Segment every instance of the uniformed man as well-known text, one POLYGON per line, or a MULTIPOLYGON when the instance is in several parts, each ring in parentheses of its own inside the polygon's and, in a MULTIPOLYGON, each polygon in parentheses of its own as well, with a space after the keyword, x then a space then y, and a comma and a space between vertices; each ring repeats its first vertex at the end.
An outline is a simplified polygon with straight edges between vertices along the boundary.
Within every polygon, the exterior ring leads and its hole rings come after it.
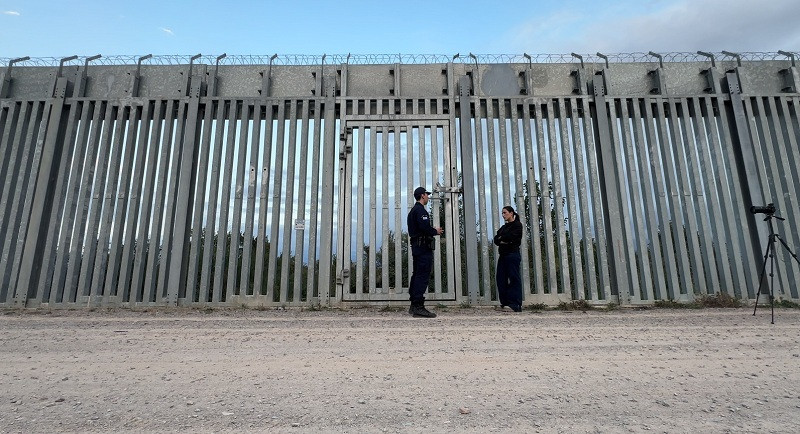
POLYGON ((409 287, 410 305, 409 313, 415 317, 435 318, 436 314, 427 310, 424 306, 425 296, 433 265, 433 252, 435 248, 436 240, 434 236, 444 233, 441 227, 432 227, 430 216, 425 207, 429 203, 431 193, 421 186, 414 190, 415 204, 410 211, 407 218, 408 231, 411 243, 413 262, 413 270, 409 287))

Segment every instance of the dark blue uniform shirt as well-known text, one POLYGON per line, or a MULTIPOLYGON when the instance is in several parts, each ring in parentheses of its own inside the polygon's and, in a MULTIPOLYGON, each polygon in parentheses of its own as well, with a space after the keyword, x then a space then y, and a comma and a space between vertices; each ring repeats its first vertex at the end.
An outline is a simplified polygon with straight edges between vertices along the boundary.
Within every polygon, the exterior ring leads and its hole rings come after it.
POLYGON ((408 232, 410 237, 413 238, 423 236, 432 236, 437 235, 436 229, 432 227, 429 213, 421 203, 416 202, 409 213, 407 218, 408 232))

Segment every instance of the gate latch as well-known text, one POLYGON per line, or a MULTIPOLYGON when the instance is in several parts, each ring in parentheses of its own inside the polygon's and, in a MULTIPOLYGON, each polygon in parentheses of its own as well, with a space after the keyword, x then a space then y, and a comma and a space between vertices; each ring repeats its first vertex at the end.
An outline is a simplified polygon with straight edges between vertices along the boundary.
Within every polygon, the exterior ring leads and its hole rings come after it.
POLYGON ((441 193, 451 193, 458 194, 463 192, 463 188, 456 186, 444 186, 437 182, 434 188, 434 192, 441 193))

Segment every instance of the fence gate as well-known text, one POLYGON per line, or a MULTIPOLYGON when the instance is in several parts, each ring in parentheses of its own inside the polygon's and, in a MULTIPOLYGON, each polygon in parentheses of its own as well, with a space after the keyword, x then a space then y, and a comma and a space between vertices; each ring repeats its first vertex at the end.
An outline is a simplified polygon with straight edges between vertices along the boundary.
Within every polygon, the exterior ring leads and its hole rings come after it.
POLYGON ((347 142, 341 155, 343 159, 339 202, 342 206, 339 214, 340 228, 339 254, 340 262, 338 283, 342 285, 343 301, 377 301, 408 300, 408 287, 412 270, 412 259, 407 226, 407 214, 415 202, 412 192, 418 186, 424 186, 433 192, 429 206, 433 226, 441 226, 446 231, 434 253, 434 272, 431 278, 427 300, 454 301, 461 283, 458 236, 459 232, 458 189, 455 185, 454 154, 450 119, 446 116, 436 119, 429 116, 423 119, 396 121, 355 119, 345 120, 343 138, 347 142))

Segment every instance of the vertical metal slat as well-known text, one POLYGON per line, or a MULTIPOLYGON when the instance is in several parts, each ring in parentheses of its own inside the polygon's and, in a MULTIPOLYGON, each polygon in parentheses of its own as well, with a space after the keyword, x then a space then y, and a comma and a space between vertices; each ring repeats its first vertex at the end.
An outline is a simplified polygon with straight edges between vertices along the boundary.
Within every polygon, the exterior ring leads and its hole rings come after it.
POLYGON ((94 296, 93 304, 108 303, 108 298, 114 287, 104 287, 110 251, 109 246, 111 235, 111 226, 113 222, 115 211, 117 189, 120 181, 119 170, 122 162, 124 138, 122 132, 124 130, 127 108, 120 105, 117 109, 117 119, 114 126, 113 137, 108 138, 111 142, 111 155, 109 161, 109 167, 105 176, 104 189, 101 197, 102 205, 98 230, 98 237, 91 283, 94 296))
MULTIPOLYGON (((200 158, 198 165, 194 188, 194 205, 191 226, 191 240, 187 270, 185 303, 189 304, 196 303, 206 303, 203 293, 207 294, 207 286, 205 290, 198 287, 198 282, 202 280, 199 274, 206 271, 204 267, 201 271, 200 256, 204 259, 208 256, 209 251, 204 248, 207 239, 213 240, 214 235, 213 230, 209 231, 204 224, 203 217, 207 201, 209 209, 215 200, 205 194, 208 183, 211 146, 211 139, 214 109, 224 111, 224 106, 216 100, 207 99, 203 108, 202 137, 199 148, 200 158)), ((214 222, 214 217, 209 213, 206 218, 214 222)))
MULTIPOLYGON (((759 161, 759 165, 765 173, 768 183, 762 183, 763 187, 768 187, 770 191, 764 191, 763 195, 766 203, 775 203, 781 217, 793 209, 791 205, 791 190, 787 182, 786 174, 791 172, 785 162, 779 155, 785 155, 785 145, 782 134, 773 134, 772 127, 777 126, 777 112, 774 97, 756 98, 759 112, 760 127, 763 132, 764 140, 761 146, 766 155, 766 161, 759 161)), ((796 286, 797 262, 793 260, 787 260, 777 267, 781 284, 779 290, 782 294, 788 289, 796 286)), ((783 234, 790 233, 789 239, 791 239, 792 226, 780 224, 777 232, 783 234)), ((789 257, 789 255, 782 252, 780 257, 789 257)), ((776 249, 784 250, 776 245, 776 249)), ((755 139, 754 145, 758 143, 755 139)))
MULTIPOLYGON (((376 226, 378 199, 377 201, 377 168, 378 138, 378 128, 371 128, 369 145, 370 153, 370 164, 369 203, 370 201, 368 244, 369 248, 368 263, 368 272, 369 292, 372 293, 377 289, 376 266, 377 231, 376 226)), ((385 136, 385 132, 381 129, 380 134, 385 136)))
POLYGON ((281 301, 291 302, 295 301, 299 302, 299 292, 295 294, 295 291, 299 288, 292 288, 293 281, 289 280, 289 273, 292 239, 292 232, 293 226, 292 221, 294 200, 290 199, 295 197, 294 191, 295 163, 297 148, 297 105, 301 102, 297 101, 292 101, 290 107, 289 125, 288 144, 286 144, 286 178, 285 185, 281 190, 280 200, 276 196, 276 200, 283 202, 282 243, 281 266, 280 280, 281 286, 281 301), (292 289, 292 298, 288 297, 292 289))
POLYGON ((587 183, 587 176, 584 164, 585 158, 584 152, 585 138, 580 127, 579 101, 571 98, 569 107, 572 133, 577 184, 577 199, 580 208, 582 233, 575 235, 583 238, 582 248, 579 248, 578 261, 583 256, 583 262, 578 265, 580 275, 584 277, 584 285, 578 287, 578 300, 595 299, 597 292, 597 277, 594 256, 594 240, 590 215, 590 192, 587 183))
POLYGON ((312 172, 311 181, 311 191, 310 204, 311 202, 309 233, 309 265, 307 275, 307 291, 309 297, 316 296, 322 298, 318 291, 318 287, 316 277, 318 275, 317 268, 318 263, 317 258, 319 254, 317 249, 319 228, 318 223, 320 192, 320 166, 322 142, 322 105, 320 101, 316 100, 314 106, 314 123, 313 144, 310 146, 311 150, 312 172))
MULTIPOLYGON (((3 186, 7 184, 6 179, 8 172, 14 169, 14 165, 10 164, 11 142, 13 141, 14 133, 18 126, 18 113, 17 108, 20 104, 15 101, 11 101, 0 105, 0 180, 3 186)), ((3 189, 0 189, 0 202, 4 199, 6 193, 3 193, 3 189)), ((0 209, 0 214, 3 212, 0 209)))
POLYGON ((658 130, 660 135, 656 137, 658 119, 654 118, 652 109, 653 101, 645 98, 642 102, 645 108, 645 113, 647 137, 650 166, 654 170, 656 199, 658 203, 659 231, 660 243, 668 278, 668 294, 661 294, 667 299, 675 300, 680 297, 681 287, 675 251, 670 230, 669 221, 670 217, 667 206, 667 199, 670 195, 662 170, 660 146, 659 139, 663 137, 663 129, 658 130))
MULTIPOLYGON (((219 100, 216 106, 216 118, 214 126, 213 153, 210 176, 208 182, 208 206, 205 224, 205 236, 203 248, 203 255, 201 268, 199 302, 203 304, 210 302, 218 302, 219 298, 214 299, 215 294, 213 288, 217 269, 216 252, 220 242, 224 243, 225 239, 224 233, 225 229, 221 223, 219 229, 217 229, 218 202, 220 186, 220 177, 225 175, 219 172, 224 171, 222 158, 224 147, 226 114, 227 108, 231 105, 235 106, 235 102, 219 100)), ((206 189, 205 184, 201 188, 206 189)))
MULTIPOLYGON (((526 172, 523 168, 523 155, 525 148, 521 140, 519 132, 520 123, 518 106, 516 100, 510 101, 511 121, 511 149, 513 153, 513 161, 515 186, 513 194, 515 210, 522 219, 525 214, 524 209, 524 203, 525 197, 523 183, 523 176, 526 172)), ((523 293, 523 302, 526 298, 526 288, 530 288, 530 281, 528 261, 528 251, 526 242, 522 242, 521 249, 521 266, 523 293)), ((523 241, 528 236, 526 228, 523 232, 523 241)), ((527 222, 522 222, 523 228, 527 222)))
POLYGON ((273 146, 274 103, 266 100, 265 128, 262 147, 261 178, 259 201, 258 226, 258 235, 256 243, 256 255, 254 273, 253 291, 255 296, 264 303, 268 303, 272 302, 271 296, 266 296, 266 289, 264 287, 265 257, 269 258, 269 252, 266 252, 268 239, 267 238, 267 211, 269 203, 269 189, 272 165, 271 159, 273 146))
POLYGON ((335 178, 338 171, 338 162, 336 132, 336 107, 333 89, 333 82, 327 82, 324 116, 325 124, 324 135, 325 139, 323 144, 321 158, 321 198, 333 198, 326 200, 322 200, 320 217, 320 247, 319 296, 323 305, 330 305, 330 299, 332 252, 331 246, 335 245, 333 219, 336 200, 334 196, 335 178))
MULTIPOLYGON (((403 236, 401 215, 403 210, 400 198, 404 196, 404 190, 401 181, 401 175, 402 171, 401 162, 402 138, 406 127, 402 128, 397 128, 393 136, 394 164, 393 169, 394 179, 392 187, 390 191, 393 193, 392 201, 394 206, 394 222, 393 226, 394 240, 394 285, 395 293, 401 293, 403 288, 402 279, 403 274, 401 246, 403 242, 403 236)), ((401 104, 401 110, 405 110, 405 104, 401 104)))
MULTIPOLYGON (((306 220, 306 203, 307 187, 309 144, 310 115, 312 100, 304 100, 301 115, 302 127, 301 131, 299 155, 300 155, 297 198, 296 203, 298 208, 296 218, 301 221, 302 230, 297 228, 295 246, 295 253, 294 286, 296 293, 300 294, 301 289, 306 289, 303 279, 304 256, 305 252, 306 244, 305 238, 307 221, 306 220)), ((344 253, 350 258, 350 247, 348 242, 344 253)), ((306 302, 310 299, 311 294, 306 291, 306 302)), ((309 267, 312 263, 313 262, 309 262, 309 267)))
POLYGON ((608 251, 607 244, 607 236, 603 219, 604 212, 600 203, 602 202, 598 179, 599 179, 598 169, 597 150, 595 146, 593 120, 590 116, 590 107, 588 99, 582 99, 583 116, 585 137, 587 142, 587 154, 590 180, 591 178, 593 204, 592 208, 595 219, 595 228, 597 236, 597 247, 599 267, 599 275, 601 291, 595 296, 609 302, 611 298, 611 282, 607 256, 601 253, 608 251))
POLYGON ((149 146, 149 135, 154 105, 152 101, 145 101, 143 105, 143 111, 140 121, 136 149, 135 161, 128 176, 138 182, 131 182, 125 193, 129 203, 126 218, 124 236, 122 240, 122 252, 121 257, 118 261, 119 265, 118 279, 107 280, 106 285, 116 285, 121 302, 136 301, 136 294, 130 286, 132 269, 136 251, 136 244, 137 222, 141 205, 146 172, 145 159, 149 146))
POLYGON ((0 299, 0 302, 12 302, 14 294, 12 287, 16 285, 12 280, 11 273, 8 268, 13 260, 11 250, 13 241, 18 234, 19 228, 16 222, 16 208, 12 209, 19 199, 18 195, 22 189, 21 181, 25 179, 26 171, 21 163, 27 150, 23 138, 31 128, 30 119, 33 115, 28 113, 32 104, 23 102, 16 122, 18 126, 6 142, 11 142, 8 163, 7 175, 2 190, 0 202, 0 235, 2 235, 0 250, 0 294, 6 293, 6 299, 0 299))
POLYGON ((355 295, 356 301, 362 298, 364 290, 364 247, 365 206, 364 199, 366 191, 364 182, 365 176, 366 137, 370 130, 362 127, 358 129, 357 152, 358 158, 357 169, 354 164, 354 170, 357 170, 358 187, 359 191, 357 195, 357 208, 354 217, 356 220, 356 256, 355 295))
POLYGON ((166 199, 164 211, 161 247, 157 284, 157 297, 156 302, 172 305, 176 304, 179 288, 182 284, 182 278, 180 269, 183 265, 183 257, 185 237, 185 227, 188 223, 186 209, 190 194, 191 174, 195 143, 195 135, 197 110, 198 102, 197 98, 191 98, 186 102, 178 102, 178 113, 171 139, 171 153, 167 183, 164 192, 166 199), (184 167, 185 186, 180 186, 178 182, 182 167, 184 167), (177 269, 174 274, 171 258, 175 246, 177 263, 173 266, 177 269), (181 198, 181 205, 177 204, 177 197, 181 198), (191 113, 192 120, 186 120, 191 113), (181 239, 176 241, 175 234, 181 239), (169 287, 170 278, 173 284, 169 287), (176 218, 180 219, 176 225, 176 218))
MULTIPOLYGON (((502 186, 502 199, 496 212, 498 216, 502 207, 513 203, 510 184, 510 179, 512 175, 510 170, 508 150, 507 117, 506 109, 508 103, 508 99, 498 99, 498 131, 499 141, 497 145, 499 148, 500 170, 500 182, 502 186)), ((505 223, 501 220, 497 226, 501 226, 505 223)))
POLYGON ((287 301, 281 297, 281 291, 280 286, 277 291, 275 287, 277 272, 277 253, 279 246, 279 240, 278 238, 280 209, 282 202, 282 174, 284 165, 285 133, 285 103, 280 100, 278 111, 276 137, 274 141, 275 150, 276 154, 271 166, 273 170, 272 196, 270 202, 272 213, 271 233, 269 240, 269 254, 267 274, 267 299, 272 302, 276 301, 281 302, 287 301))
MULTIPOLYGON (((252 271, 255 217, 256 197, 256 192, 259 169, 258 156, 259 158, 259 148, 261 141, 261 136, 262 112, 264 108, 260 102, 256 101, 254 104, 253 115, 252 138, 249 145, 250 155, 249 160, 247 187, 247 199, 244 235, 244 240, 241 263, 242 262, 240 281, 240 296, 256 295, 258 291, 251 287, 252 283, 251 275, 252 271)), ((258 230, 263 232, 263 227, 258 226, 258 230)))
MULTIPOLYGON (((478 232, 480 236, 478 243, 481 267, 481 286, 484 294, 479 298, 484 304, 492 301, 491 293, 492 283, 494 282, 490 262, 490 258, 494 245, 489 241, 493 239, 493 228, 489 227, 487 216, 487 198, 485 192, 487 183, 485 166, 483 130, 483 122, 484 114, 480 99, 473 99, 474 109, 475 152, 477 188, 476 192, 478 213, 478 232)), ((466 234, 469 234, 472 228, 466 228, 466 234)), ((464 158, 471 158, 469 155, 464 158)))
MULTIPOLYGON (((490 193, 486 203, 488 224, 493 227, 487 229, 487 235, 492 236, 503 223, 498 220, 500 205, 496 202, 499 200, 498 187, 497 161, 495 129, 495 112, 494 108, 495 100, 487 98, 486 103, 487 135, 487 146, 490 193)), ((490 268, 493 277, 496 269, 498 254, 497 250, 493 244, 490 256, 490 268)), ((495 284, 495 278, 491 280, 495 284)))
POLYGON ((682 111, 680 118, 684 148, 681 158, 685 174, 688 178, 685 187, 686 198, 691 207, 687 212, 691 214, 689 217, 690 223, 694 225, 697 234, 692 233, 692 238, 696 252, 700 257, 704 271, 703 276, 698 276, 700 281, 705 283, 703 294, 708 294, 717 291, 719 287, 719 283, 716 266, 714 262, 714 252, 712 247, 713 239, 707 218, 703 214, 705 199, 702 187, 701 174, 697 159, 697 150, 699 146, 694 133, 690 113, 690 101, 684 98, 680 100, 682 111))
MULTIPOLYGON (((524 265, 525 270, 530 265, 528 281, 535 281, 534 285, 525 291, 528 295, 533 294, 540 295, 544 293, 544 269, 541 255, 542 249, 539 228, 539 216, 538 201, 540 197, 536 190, 537 180, 536 164, 537 160, 537 153, 533 151, 533 138, 531 126, 532 120, 530 110, 531 105, 524 101, 523 110, 523 126, 524 146, 526 157, 526 165, 528 184, 528 198, 529 208, 526 217, 530 223, 530 233, 525 235, 530 237, 530 242, 531 249, 528 253, 533 260, 528 259, 524 265)), ((529 243, 525 242, 526 250, 529 243)), ((537 147, 541 145, 537 142, 537 147)))
MULTIPOLYGON (((542 104, 538 103, 534 107, 534 115, 536 120, 537 132, 537 148, 541 174, 539 179, 540 183, 541 210, 540 217, 543 223, 544 235, 545 264, 541 269, 546 270, 545 276, 547 280, 547 293, 551 296, 556 296, 558 293, 558 285, 553 234, 553 224, 551 216, 551 208, 549 200, 551 193, 549 186, 549 175, 547 169, 547 144, 545 140, 544 131, 547 121, 542 110, 542 104)), ((553 134, 548 128, 548 140, 549 142, 553 134)))
MULTIPOLYGON (((118 280, 124 246, 123 236, 125 231, 132 233, 132 229, 128 222, 128 213, 131 207, 129 191, 130 191, 133 177, 130 175, 133 171, 135 162, 134 157, 138 140, 137 134, 142 114, 149 118, 149 104, 145 103, 143 107, 131 105, 128 120, 128 127, 125 139, 125 153, 123 157, 123 165, 119 179, 120 185, 114 203, 116 203, 116 212, 114 219, 113 231, 110 237, 110 253, 104 285, 106 291, 103 302, 106 306, 110 304, 117 305, 122 299, 121 294, 125 293, 124 288, 122 292, 118 280)), ((120 137, 120 143, 124 139, 120 137)))
POLYGON ((35 233, 39 231, 36 221, 41 222, 41 216, 33 214, 41 209, 42 201, 46 200, 43 196, 37 197, 39 209, 31 211, 33 195, 41 191, 44 182, 49 182, 50 169, 42 163, 43 157, 48 157, 52 162, 52 155, 43 155, 46 140, 51 151, 55 148, 55 137, 59 134, 61 111, 64 100, 58 100, 54 103, 46 103, 34 102, 25 134, 21 155, 18 161, 19 169, 16 186, 12 185, 13 197, 8 222, 8 238, 4 242, 0 271, 8 281, 9 295, 16 290, 17 306, 25 306, 30 288, 28 280, 18 281, 32 277, 33 263, 26 264, 29 271, 22 273, 20 269, 24 255, 33 260, 32 254, 38 246, 30 245, 28 227, 35 233), (32 221, 34 226, 29 226, 32 221), (12 228, 16 233, 12 234, 12 228))
POLYGON ((155 112, 150 130, 150 137, 146 145, 147 151, 146 167, 143 166, 144 183, 142 191, 134 250, 134 260, 131 285, 131 295, 130 299, 132 303, 149 303, 151 295, 149 290, 145 286, 147 271, 148 257, 155 254, 150 247, 150 227, 153 223, 154 211, 153 199, 156 191, 157 174, 161 137, 164 132, 165 120, 174 107, 173 103, 160 100, 155 100, 155 112))
POLYGON ((733 196, 734 191, 737 187, 731 184, 732 180, 726 167, 726 163, 731 163, 725 158, 729 155, 725 148, 724 142, 720 140, 721 136, 719 123, 722 119, 714 113, 713 98, 705 97, 704 102, 706 116, 705 123, 707 134, 711 138, 710 151, 715 174, 714 178, 716 187, 719 193, 720 204, 719 208, 722 216, 721 221, 724 226, 723 230, 727 239, 726 245, 729 253, 733 291, 746 289, 747 283, 744 276, 745 268, 741 262, 745 255, 739 242, 739 237, 732 234, 740 230, 736 218, 737 214, 733 196))
MULTIPOLYGON (((231 238, 228 254, 228 261, 227 284, 225 288, 225 299, 229 300, 236 295, 242 295, 239 289, 237 281, 240 276, 239 263, 245 259, 239 257, 243 249, 239 250, 242 239, 241 226, 247 150, 248 150, 250 125, 250 105, 248 101, 242 101, 241 119, 238 126, 239 133, 235 145, 235 152, 237 152, 236 163, 235 181, 233 195, 234 199, 232 213, 231 238)), ((249 177, 249 169, 246 173, 249 177)), ((244 243, 248 242, 245 238, 244 243)))
MULTIPOLYGON (((67 275, 67 269, 73 238, 75 216, 78 210, 77 206, 78 196, 81 189, 81 180, 84 169, 85 171, 84 158, 87 150, 89 133, 96 104, 86 101, 83 105, 80 117, 80 123, 69 167, 69 178, 61 221, 61 227, 58 241, 52 280, 50 287, 49 304, 62 303, 65 290, 64 286, 67 275)), ((42 283, 47 285, 46 281, 42 283)))
MULTIPOLYGON (((615 195, 620 200, 619 204, 611 205, 621 210, 617 221, 620 225, 616 239, 616 258, 618 265, 621 258, 628 269, 621 272, 617 270, 617 282, 620 287, 627 287, 629 292, 619 292, 620 303, 630 303, 630 296, 634 293, 634 301, 638 302, 641 298, 640 293, 635 290, 641 286, 638 275, 631 267, 636 263, 633 241, 635 228, 631 222, 631 213, 628 195, 630 187, 627 175, 623 169, 626 158, 631 158, 624 153, 624 144, 620 143, 619 126, 619 114, 617 110, 617 100, 612 98, 607 100, 610 125, 610 136, 613 152, 608 155, 614 159, 612 167, 615 172, 611 177, 618 183, 612 188, 616 189, 615 195), (625 278, 625 283, 619 281, 623 274, 625 278)), ((609 175, 606 171, 607 181, 609 175)))
POLYGON ((392 155, 389 151, 389 135, 392 129, 387 129, 383 132, 381 152, 381 226, 381 285, 386 293, 390 293, 389 270, 389 197, 391 193, 389 186, 389 159, 392 155))
POLYGON ((54 266, 56 261, 58 233, 61 225, 65 204, 65 193, 70 172, 70 158, 73 154, 77 130, 77 126, 82 104, 74 101, 69 107, 67 124, 64 134, 58 159, 59 163, 56 178, 53 198, 55 203, 47 220, 48 226, 35 298, 37 302, 48 303, 50 299, 54 266))
MULTIPOLYGON (((720 110, 721 117, 724 121, 719 124, 722 130, 723 141, 729 149, 729 155, 733 156, 734 166, 730 171, 730 175, 733 180, 735 205, 734 209, 747 210, 751 204, 764 204, 764 199, 762 193, 763 185, 760 180, 761 176, 754 160, 754 154, 757 150, 748 133, 751 129, 747 118, 749 110, 745 108, 740 85, 738 73, 730 70, 726 75, 728 87, 728 99, 718 101, 725 110, 720 110)), ((749 231, 737 231, 736 235, 740 236, 740 242, 753 259, 745 264, 759 266, 765 261, 760 254, 761 239, 767 239, 767 233, 763 225, 758 225, 755 218, 752 214, 742 211, 738 215, 743 229, 748 227, 749 231)), ((752 280, 752 276, 756 272, 750 272, 745 276, 748 280, 748 290, 756 285, 752 280)))
POLYGON ((675 166, 677 199, 682 215, 681 233, 678 239, 683 242, 681 248, 685 247, 688 252, 688 258, 691 262, 690 268, 685 271, 689 273, 693 290, 687 289, 687 296, 690 301, 694 299, 694 294, 703 290, 700 276, 703 271, 703 266, 697 238, 698 228, 696 217, 693 207, 692 193, 687 174, 692 168, 686 160, 684 148, 686 141, 685 131, 679 124, 679 114, 674 97, 667 100, 670 114, 669 119, 671 134, 672 162, 675 166))
POLYGON ((164 204, 168 180, 169 158, 174 142, 175 105, 180 103, 170 99, 167 104, 161 143, 157 177, 154 181, 153 207, 152 211, 151 228, 148 242, 149 242, 144 284, 144 303, 154 302, 158 305, 161 301, 158 283, 159 279, 159 272, 163 273, 164 269, 158 266, 162 263, 163 249, 162 226, 164 222, 164 204))
POLYGON ((636 146, 637 157, 636 164, 641 182, 642 224, 642 230, 647 236, 647 252, 651 255, 644 263, 647 268, 645 274, 651 274, 651 287, 646 291, 651 301, 668 298, 668 284, 664 271, 664 260, 662 256, 661 246, 663 242, 659 238, 658 212, 653 194, 658 192, 652 179, 655 175, 652 170, 653 166, 652 160, 648 161, 649 150, 652 143, 645 140, 645 130, 641 113, 642 100, 635 99, 631 102, 634 146, 636 146))
POLYGON ((558 107, 561 142, 561 158, 564 168, 564 179, 566 192, 567 206, 564 216, 568 222, 564 225, 568 228, 570 236, 570 245, 566 252, 570 259, 568 266, 574 282, 567 293, 573 298, 581 298, 578 293, 583 292, 584 284, 581 262, 581 256, 578 241, 577 205, 576 196, 573 180, 573 161, 571 149, 572 145, 569 135, 569 117, 564 99, 558 99, 558 107))
MULTIPOLYGON (((91 199, 88 205, 88 215, 85 238, 83 244, 84 251, 82 256, 80 273, 78 283, 78 296, 84 296, 89 297, 89 303, 98 301, 96 297, 101 295, 96 285, 92 280, 98 246, 98 237, 100 237, 104 197, 105 193, 109 161, 112 150, 112 129, 116 130, 117 126, 121 121, 121 109, 108 102, 103 120, 103 128, 98 149, 96 167, 97 167, 91 189, 91 199)), ((77 302, 83 302, 80 298, 77 302)))
MULTIPOLYGON (((430 146, 428 150, 430 154, 430 163, 429 168, 431 175, 431 186, 425 187, 432 190, 432 186, 439 182, 439 168, 442 163, 439 159, 438 150, 438 125, 429 125, 427 129, 430 133, 430 146)), ((432 226, 441 228, 442 224, 440 220, 441 208, 443 208, 443 203, 439 199, 431 202, 431 217, 432 226)), ((433 270, 443 270, 442 265, 442 248, 441 237, 436 238, 437 244, 437 248, 434 252, 434 261, 433 270)), ((434 287, 433 291, 438 298, 446 291, 443 289, 442 272, 434 273, 434 287)), ((431 292, 429 287, 428 291, 431 292)))
MULTIPOLYGON (((630 131, 628 104, 628 100, 621 100, 619 105, 620 113, 619 120, 621 128, 621 142, 618 146, 618 149, 624 150, 627 173, 620 173, 620 179, 628 178, 628 199, 623 201, 623 207, 625 214, 623 221, 630 220, 626 225, 626 232, 631 231, 635 233, 635 248, 633 239, 628 238, 629 263, 637 264, 638 274, 638 283, 630 285, 637 303, 643 299, 653 301, 653 281, 646 255, 648 254, 647 237, 643 222, 644 218, 641 209, 642 200, 640 188, 640 177, 636 169, 641 166, 636 164, 641 155, 635 153, 630 131)), ((637 275, 633 271, 629 274, 633 277, 637 275)), ((621 164, 618 169, 622 171, 621 164)))
POLYGON ((710 227, 707 232, 707 242, 711 251, 709 261, 712 271, 712 287, 713 292, 724 291, 729 294, 733 294, 734 286, 732 282, 731 263, 729 256, 729 245, 726 241, 727 235, 724 231, 724 214, 721 207, 720 201, 722 194, 719 187, 720 181, 714 169, 713 158, 714 151, 710 149, 710 133, 707 128, 707 120, 702 111, 699 98, 692 98, 691 101, 693 114, 695 141, 698 145, 697 151, 699 160, 699 166, 696 173, 705 188, 702 193, 705 200, 704 212, 699 218, 710 227))
MULTIPOLYGON (((225 154, 225 168, 221 174, 222 186, 220 193, 218 241, 217 243, 212 298, 212 303, 226 302, 231 301, 226 297, 226 278, 229 273, 235 273, 235 268, 231 269, 226 261, 226 254, 228 250, 228 225, 230 209, 232 179, 234 175, 233 168, 238 123, 240 114, 239 107, 242 101, 233 99, 230 103, 230 109, 226 117, 227 125, 224 150, 225 154)), ((233 231, 239 228, 231 228, 231 247, 235 243, 233 236, 233 231)))

